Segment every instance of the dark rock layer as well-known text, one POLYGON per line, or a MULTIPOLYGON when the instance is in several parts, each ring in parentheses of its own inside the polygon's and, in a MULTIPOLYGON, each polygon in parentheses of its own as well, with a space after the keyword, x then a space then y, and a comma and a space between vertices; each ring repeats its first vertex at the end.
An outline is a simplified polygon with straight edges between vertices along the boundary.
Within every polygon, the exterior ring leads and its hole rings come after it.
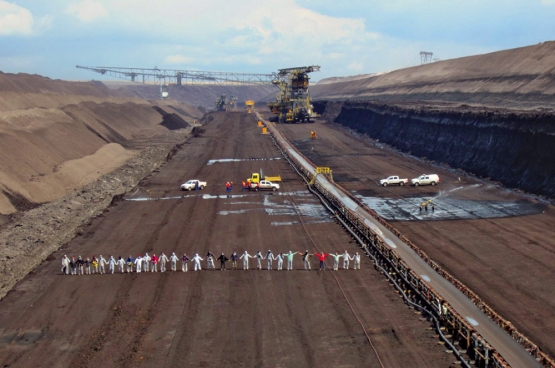
POLYGON ((456 108, 428 108, 387 105, 382 103, 363 101, 347 101, 343 103, 337 102, 315 102, 315 108, 326 118, 346 126, 405 152, 439 162, 446 163, 452 167, 459 168, 485 178, 501 182, 506 186, 549 197, 555 197, 555 115, 550 112, 517 112, 493 110, 456 108))

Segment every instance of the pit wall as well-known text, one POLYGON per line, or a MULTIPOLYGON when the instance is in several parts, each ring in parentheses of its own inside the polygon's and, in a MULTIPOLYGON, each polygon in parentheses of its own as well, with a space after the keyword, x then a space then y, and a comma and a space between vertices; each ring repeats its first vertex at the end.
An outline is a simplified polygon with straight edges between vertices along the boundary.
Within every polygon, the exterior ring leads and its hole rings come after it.
POLYGON ((503 111, 481 110, 461 107, 446 109, 403 107, 367 101, 347 101, 345 102, 315 102, 315 109, 328 120, 336 122, 415 156, 447 164, 454 168, 459 168, 478 176, 500 182, 505 186, 552 198, 555 194, 555 183, 552 179, 555 174, 555 114, 542 112, 526 112, 518 113, 503 111))

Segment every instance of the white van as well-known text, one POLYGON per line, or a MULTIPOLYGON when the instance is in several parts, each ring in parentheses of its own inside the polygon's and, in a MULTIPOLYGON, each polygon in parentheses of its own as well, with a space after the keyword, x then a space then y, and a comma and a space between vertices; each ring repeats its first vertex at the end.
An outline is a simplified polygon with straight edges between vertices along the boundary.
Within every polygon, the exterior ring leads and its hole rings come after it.
POLYGON ((422 185, 431 185, 433 186, 440 183, 440 179, 438 175, 434 174, 423 174, 417 178, 411 179, 411 185, 417 186, 422 185))

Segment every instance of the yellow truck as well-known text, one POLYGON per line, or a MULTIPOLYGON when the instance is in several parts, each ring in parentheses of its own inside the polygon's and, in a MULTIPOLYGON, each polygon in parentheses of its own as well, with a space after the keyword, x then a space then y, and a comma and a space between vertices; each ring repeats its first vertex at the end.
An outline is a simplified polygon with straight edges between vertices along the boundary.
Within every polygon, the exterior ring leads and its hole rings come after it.
POLYGON ((277 175, 278 176, 265 176, 262 170, 260 170, 260 173, 252 173, 250 178, 247 179, 247 181, 252 187, 253 183, 254 185, 258 184, 261 180, 264 180, 272 182, 280 182, 282 181, 281 176, 277 175))

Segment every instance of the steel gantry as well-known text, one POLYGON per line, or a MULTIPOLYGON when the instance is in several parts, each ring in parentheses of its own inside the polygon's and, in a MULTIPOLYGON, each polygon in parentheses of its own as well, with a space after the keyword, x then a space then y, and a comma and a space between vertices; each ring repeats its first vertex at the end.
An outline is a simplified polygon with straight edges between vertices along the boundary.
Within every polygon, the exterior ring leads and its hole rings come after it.
POLYGON ((271 85, 274 80, 282 79, 284 77, 277 73, 263 74, 225 72, 198 71, 161 69, 156 67, 152 69, 138 68, 114 67, 90 67, 77 65, 76 68, 89 70, 101 74, 140 83, 147 84, 183 85, 202 84, 227 85, 271 85))

